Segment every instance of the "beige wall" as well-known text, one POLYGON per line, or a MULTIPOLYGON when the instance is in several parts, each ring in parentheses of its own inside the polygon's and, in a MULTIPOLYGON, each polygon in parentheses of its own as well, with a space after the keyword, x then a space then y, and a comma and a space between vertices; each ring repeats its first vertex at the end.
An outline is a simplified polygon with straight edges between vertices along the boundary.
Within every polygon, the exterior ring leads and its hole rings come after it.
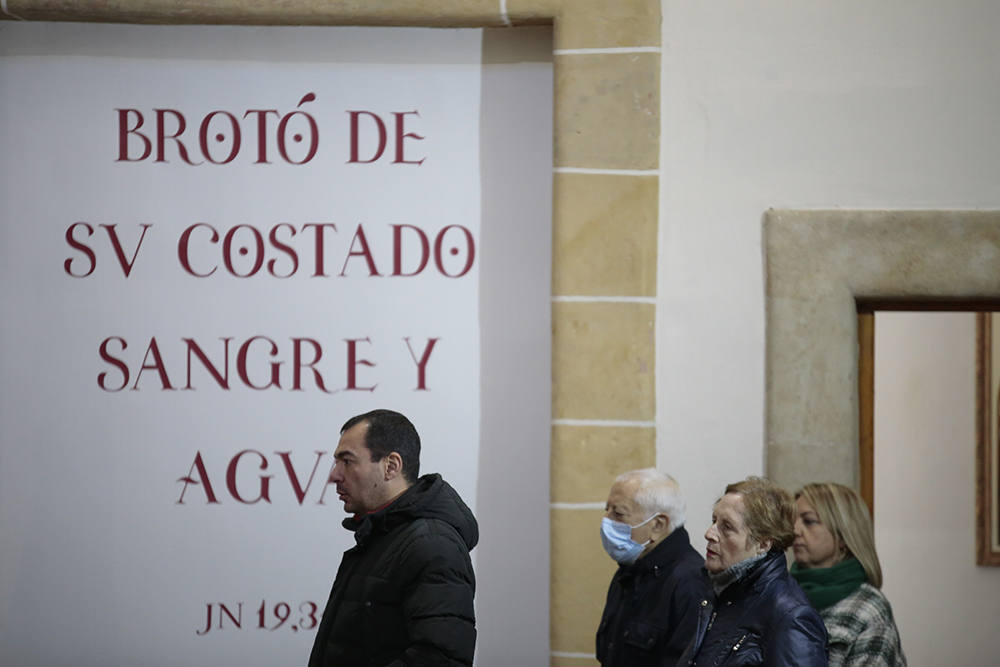
POLYGON ((855 296, 919 295, 964 296, 1000 294, 998 216, 986 212, 1000 208, 1000 136, 995 130, 1000 102, 997 80, 1000 45, 993 32, 1000 23, 1000 4, 970 0, 942 3, 930 0, 874 5, 858 0, 829 3, 663 0, 661 188, 657 301, 657 462, 685 484, 689 492, 689 531, 700 548, 713 501, 727 482, 763 470, 790 486, 819 477, 855 482, 857 438, 855 296))

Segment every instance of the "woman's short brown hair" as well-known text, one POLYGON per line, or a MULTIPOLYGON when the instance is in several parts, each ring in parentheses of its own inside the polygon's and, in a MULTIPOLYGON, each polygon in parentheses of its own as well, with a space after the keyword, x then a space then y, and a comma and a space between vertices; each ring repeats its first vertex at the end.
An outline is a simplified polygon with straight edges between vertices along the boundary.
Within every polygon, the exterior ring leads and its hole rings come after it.
POLYGON ((772 541, 771 551, 784 551, 794 542, 794 528, 795 506, 792 496, 785 490, 766 478, 750 476, 741 481, 730 484, 726 487, 725 493, 734 493, 742 495, 743 505, 743 519, 749 534, 749 538, 758 543, 768 540, 772 541))

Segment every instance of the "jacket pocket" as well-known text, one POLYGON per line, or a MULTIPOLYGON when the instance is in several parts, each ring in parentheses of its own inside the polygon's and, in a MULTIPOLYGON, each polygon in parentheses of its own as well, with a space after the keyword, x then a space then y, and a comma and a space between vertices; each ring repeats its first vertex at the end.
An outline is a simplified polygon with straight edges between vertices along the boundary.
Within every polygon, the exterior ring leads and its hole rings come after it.
POLYGON ((637 621, 628 625, 624 632, 622 638, 625 643, 631 647, 640 651, 645 652, 651 651, 656 645, 663 635, 663 628, 646 622, 637 621))
POLYGON ((761 636, 753 632, 742 631, 733 635, 724 645, 730 649, 718 656, 718 661, 712 664, 719 666, 724 665, 728 667, 761 665, 764 663, 761 636))
POLYGON ((402 641, 401 637, 405 637, 405 625, 402 613, 401 593, 393 583, 383 578, 368 576, 365 580, 359 605, 365 632, 368 639, 377 645, 402 641))

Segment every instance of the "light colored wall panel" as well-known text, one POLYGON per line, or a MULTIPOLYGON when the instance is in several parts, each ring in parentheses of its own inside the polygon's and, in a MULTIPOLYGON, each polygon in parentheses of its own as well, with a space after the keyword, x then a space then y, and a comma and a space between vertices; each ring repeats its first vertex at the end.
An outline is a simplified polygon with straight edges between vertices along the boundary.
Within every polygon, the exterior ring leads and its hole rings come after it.
POLYGON ((647 0, 618 0, 611 2, 604 0, 506 0, 507 12, 514 21, 549 21, 556 17, 558 28, 555 49, 647 47, 660 45, 660 2, 647 0))
POLYGON ((552 290, 554 295, 615 296, 654 296, 656 287, 658 180, 657 176, 557 173, 554 178, 553 192, 556 205, 553 212, 554 261, 552 290))
POLYGON ((571 510, 553 509, 550 515, 553 568, 552 572, 551 645, 553 651, 584 653, 593 653, 596 633, 610 580, 617 566, 606 554, 601 545, 600 534, 601 510, 571 510))
POLYGON ((557 55, 555 62, 555 126, 554 146, 556 167, 649 170, 657 168, 659 151, 659 79, 660 57, 658 53, 557 55))
POLYGON ((652 304, 600 302, 555 302, 553 306, 553 419, 581 419, 651 421, 654 417, 654 355, 653 340, 655 308, 652 304))
POLYGON ((551 456, 551 502, 568 503, 581 503, 604 502, 615 478, 620 474, 629 470, 655 466, 655 428, 648 427, 580 426, 558 424, 552 427, 551 456))

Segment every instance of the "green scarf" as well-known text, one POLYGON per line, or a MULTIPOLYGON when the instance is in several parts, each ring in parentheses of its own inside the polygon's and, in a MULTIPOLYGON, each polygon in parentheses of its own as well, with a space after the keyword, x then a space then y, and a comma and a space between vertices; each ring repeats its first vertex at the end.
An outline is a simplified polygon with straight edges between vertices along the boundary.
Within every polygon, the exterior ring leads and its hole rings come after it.
POLYGON ((797 563, 793 563, 790 572, 802 588, 810 602, 818 610, 822 610, 833 605, 846 597, 867 581, 867 576, 860 562, 855 557, 850 557, 832 567, 810 569, 800 568, 797 563))

